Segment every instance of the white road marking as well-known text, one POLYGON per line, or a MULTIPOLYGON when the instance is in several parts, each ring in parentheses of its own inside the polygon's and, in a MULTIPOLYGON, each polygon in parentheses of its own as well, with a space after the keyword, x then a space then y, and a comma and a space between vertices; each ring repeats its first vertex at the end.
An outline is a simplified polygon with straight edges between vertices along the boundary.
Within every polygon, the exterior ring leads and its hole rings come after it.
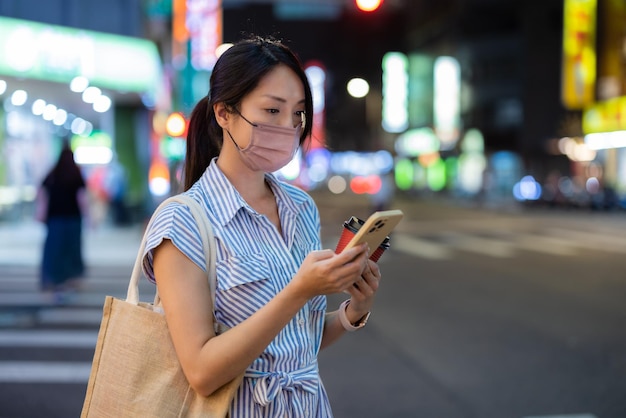
POLYGON ((102 319, 102 308, 98 309, 76 309, 53 308, 49 309, 43 309, 38 311, 38 323, 45 325, 63 325, 67 324, 74 325, 88 325, 99 326, 102 319))
POLYGON ((518 248, 525 250, 544 253, 561 256, 574 256, 577 252, 577 246, 570 241, 553 237, 534 234, 518 234, 513 237, 515 244, 518 248))
POLYGON ((53 347, 76 348, 94 348, 97 341, 97 331, 61 330, 0 330, 0 346, 5 347, 53 347))
POLYGON ((390 241, 393 251, 399 251, 411 255, 423 258, 442 260, 451 258, 454 253, 444 245, 434 243, 430 241, 409 236, 410 235, 397 233, 393 235, 390 241))
POLYGON ((521 417, 524 418, 597 418, 597 416, 592 414, 568 414, 566 415, 549 415, 535 416, 531 416, 521 417))
POLYGON ((557 228, 548 228, 545 232, 551 235, 560 237, 571 241, 575 245, 584 248, 609 252, 626 253, 626 238, 605 234, 599 235, 595 233, 591 233, 582 231, 576 231, 557 228))
POLYGON ((0 383, 86 383, 88 380, 92 364, 85 362, 48 362, 26 361, 2 361, 0 364, 0 383))
POLYGON ((466 235, 449 231, 446 231, 441 234, 451 246, 466 251, 499 258, 508 258, 514 256, 514 245, 510 242, 496 239, 474 236, 466 235))

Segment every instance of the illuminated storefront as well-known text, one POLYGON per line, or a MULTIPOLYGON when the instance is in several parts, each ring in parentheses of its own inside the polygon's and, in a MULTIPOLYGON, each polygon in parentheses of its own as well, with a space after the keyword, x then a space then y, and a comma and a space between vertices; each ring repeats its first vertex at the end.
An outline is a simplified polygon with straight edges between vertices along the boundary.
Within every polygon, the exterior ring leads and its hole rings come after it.
POLYGON ((137 155, 124 152, 136 148, 136 141, 148 141, 148 133, 143 138, 134 108, 144 112, 154 107, 161 94, 162 78, 161 60, 155 44, 147 40, 0 17, 0 147, 2 154, 0 161, 0 211, 30 200, 34 194, 34 189, 55 159, 62 138, 70 138, 79 161, 87 171, 100 169, 119 157, 130 167, 136 166, 137 155))

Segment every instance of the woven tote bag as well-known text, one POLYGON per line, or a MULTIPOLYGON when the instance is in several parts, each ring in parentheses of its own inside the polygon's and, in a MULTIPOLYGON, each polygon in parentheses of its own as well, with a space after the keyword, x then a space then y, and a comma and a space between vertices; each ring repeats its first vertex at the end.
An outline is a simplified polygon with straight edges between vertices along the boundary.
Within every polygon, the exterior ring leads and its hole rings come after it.
MULTIPOLYGON (((103 314, 81 416, 83 418, 140 418, 201 417, 205 418, 226 417, 233 398, 243 378, 243 373, 208 397, 200 396, 191 388, 182 371, 171 340, 157 290, 153 303, 139 302, 139 281, 142 276, 141 261, 146 243, 146 235, 144 234, 131 276, 126 301, 106 295, 103 314)), ((210 224, 200 205, 190 197, 181 194, 168 198, 155 210, 155 214, 170 202, 177 201, 189 207, 200 230, 207 263, 207 269, 212 298, 213 321, 217 332, 223 332, 215 318, 214 310, 216 281, 214 238, 210 224)), ((149 224, 155 219, 154 213, 149 224)))

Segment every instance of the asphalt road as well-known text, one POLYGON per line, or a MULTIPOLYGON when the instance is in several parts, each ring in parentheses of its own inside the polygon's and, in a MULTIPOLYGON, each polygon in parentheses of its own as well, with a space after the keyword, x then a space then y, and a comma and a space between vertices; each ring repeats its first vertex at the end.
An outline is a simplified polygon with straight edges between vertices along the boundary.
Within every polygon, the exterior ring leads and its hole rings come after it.
MULTIPOLYGON (((365 329, 347 336, 320 354, 321 373, 337 418, 423 417, 432 418, 521 418, 535 417, 626 418, 626 274, 626 214, 540 211, 497 210, 412 200, 395 202, 407 215, 392 238, 392 247, 380 260, 384 280, 371 319, 365 329)), ((85 291, 62 308, 41 299, 36 290, 36 265, 10 264, 4 256, 0 265, 0 418, 77 417, 81 408, 104 294, 124 294, 131 263, 110 252, 108 260, 92 267, 85 291)), ((339 235, 341 221, 354 214, 365 218, 370 210, 362 198, 338 200, 316 195, 322 213, 324 242, 331 248, 339 235)), ((124 236, 130 249, 138 235, 126 231, 124 236)), ((343 294, 328 297, 331 308, 341 302, 343 294)))

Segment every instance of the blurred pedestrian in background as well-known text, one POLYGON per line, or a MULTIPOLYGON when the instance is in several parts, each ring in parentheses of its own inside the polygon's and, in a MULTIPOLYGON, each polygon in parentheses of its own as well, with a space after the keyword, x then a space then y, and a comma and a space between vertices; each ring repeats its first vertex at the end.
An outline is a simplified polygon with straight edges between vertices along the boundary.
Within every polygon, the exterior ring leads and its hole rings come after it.
POLYGON ((47 175, 43 181, 39 191, 38 216, 39 220, 45 223, 47 230, 46 238, 44 243, 41 270, 41 290, 53 293, 60 295, 63 291, 76 288, 85 269, 82 251, 82 225, 83 215, 87 212, 86 191, 86 184, 80 169, 74 160, 74 155, 68 143, 64 142, 58 159, 55 165, 47 175))

